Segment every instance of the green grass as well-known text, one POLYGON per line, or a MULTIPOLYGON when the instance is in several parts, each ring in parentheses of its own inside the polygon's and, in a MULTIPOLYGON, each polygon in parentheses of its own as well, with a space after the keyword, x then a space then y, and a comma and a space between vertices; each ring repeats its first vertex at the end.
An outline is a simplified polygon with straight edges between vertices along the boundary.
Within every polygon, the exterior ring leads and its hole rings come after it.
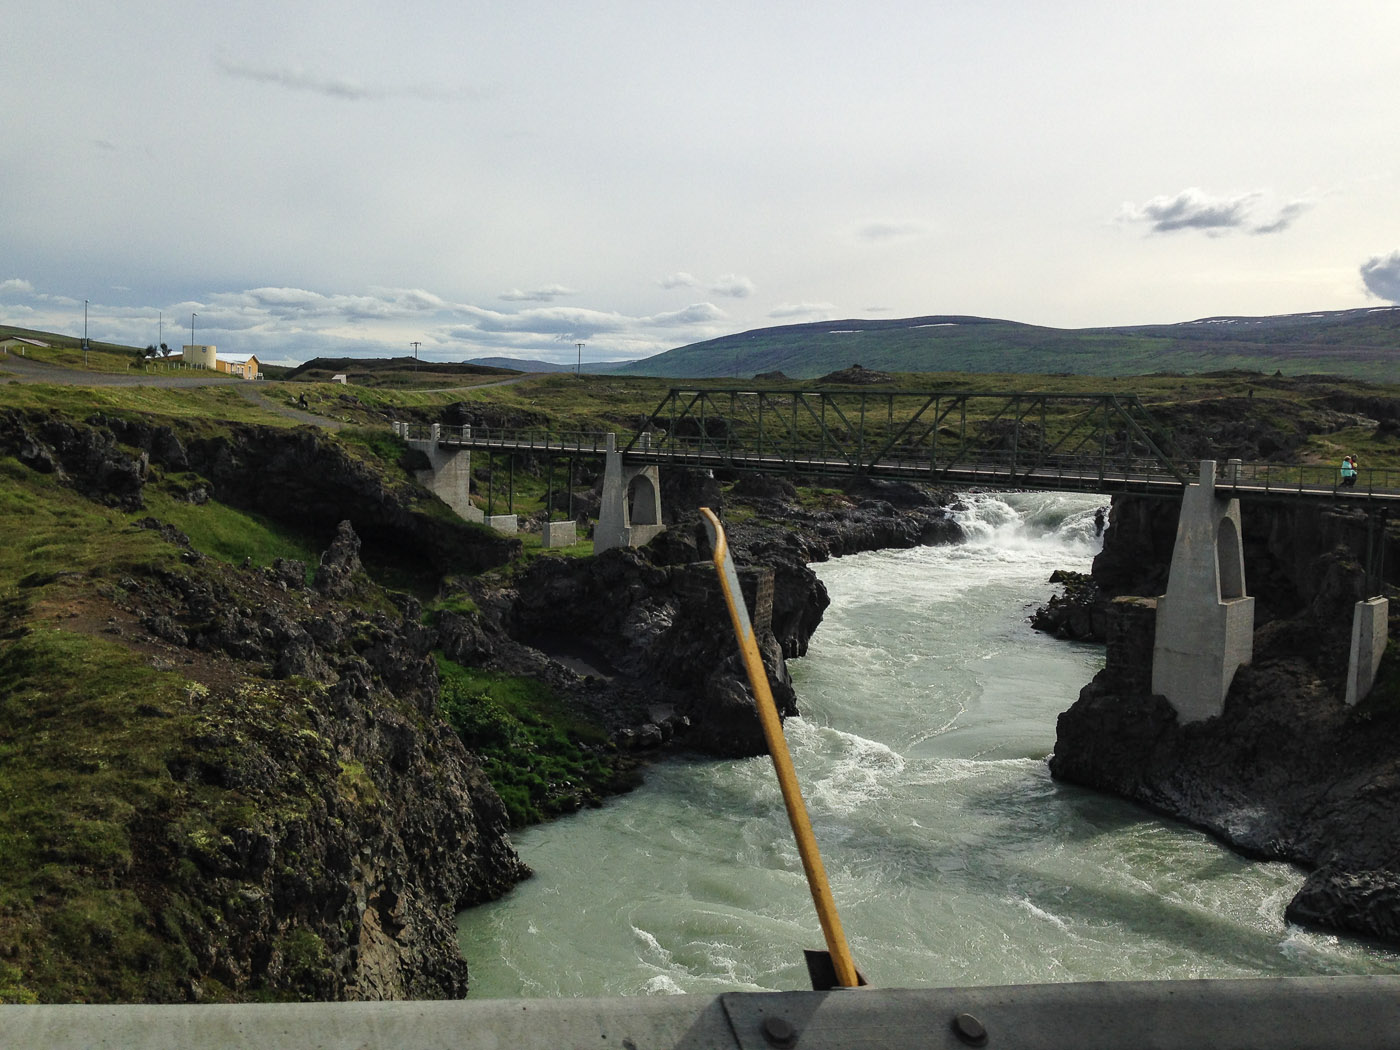
POLYGON ((136 416, 155 421, 198 423, 254 423, 282 427, 293 426, 294 422, 245 398, 232 383, 213 386, 170 388, 147 386, 91 386, 9 382, 0 373, 0 407, 49 411, 82 419, 96 412, 136 416))
POLYGON ((318 563, 319 553, 314 538, 295 534, 283 526, 261 515, 236 509, 213 500, 198 505, 172 497, 147 486, 145 496, 149 515, 178 528, 188 536, 194 548, 205 554, 236 565, 250 559, 253 565, 266 566, 279 558, 305 561, 309 573, 318 563))
POLYGON ((465 668, 439 656, 439 670, 442 681, 441 712, 468 748, 476 754, 507 809, 513 827, 525 826, 601 802, 605 795, 636 785, 635 764, 608 744, 600 729, 574 717, 545 684, 531 679, 465 668))
POLYGON ((158 674, 120 646, 98 639, 42 627, 0 649, 0 856, 4 856, 5 876, 0 882, 0 943, 21 974, 0 977, 0 1001, 140 1001, 152 997, 179 998, 173 979, 190 968, 185 949, 150 928, 147 910, 133 886, 133 828, 139 816, 167 812, 175 805, 175 790, 164 761, 189 725, 181 700, 186 683, 173 674, 158 674))
POLYGON ((12 591, 17 583, 78 575, 109 576, 137 566, 172 563, 177 556, 173 548, 152 531, 135 528, 122 512, 97 505, 71 490, 52 475, 39 474, 10 458, 0 458, 0 534, 7 538, 0 545, 0 596, 12 591))

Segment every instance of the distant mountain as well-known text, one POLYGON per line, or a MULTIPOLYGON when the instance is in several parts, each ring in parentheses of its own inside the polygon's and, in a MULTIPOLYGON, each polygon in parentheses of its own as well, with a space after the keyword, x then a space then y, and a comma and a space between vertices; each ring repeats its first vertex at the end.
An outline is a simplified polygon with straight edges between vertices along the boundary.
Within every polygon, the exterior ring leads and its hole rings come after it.
POLYGON ((857 363, 871 370, 912 373, 962 372, 1043 374, 1136 375, 1158 372, 1195 373, 1235 369, 1291 375, 1325 373, 1382 381, 1400 381, 1400 306, 1258 317, 1214 317, 1176 324, 1082 329, 1058 329, 974 316, 939 315, 893 320, 844 320, 764 328, 684 346, 647 359, 614 367, 615 373, 680 378, 745 378, 778 370, 793 379, 813 379, 857 363))

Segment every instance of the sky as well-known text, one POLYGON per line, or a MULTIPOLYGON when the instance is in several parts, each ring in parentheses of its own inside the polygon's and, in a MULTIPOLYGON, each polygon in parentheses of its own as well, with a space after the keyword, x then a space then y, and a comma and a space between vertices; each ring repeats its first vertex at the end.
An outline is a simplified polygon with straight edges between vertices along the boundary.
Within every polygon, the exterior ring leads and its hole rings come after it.
POLYGON ((101 339, 137 345, 196 342, 279 362, 327 355, 621 361, 752 328, 824 320, 970 314, 1070 329, 1400 304, 1400 5, 1393 0, 1157 0, 918 0, 914 2, 473 2, 313 3, 0 0, 0 323, 80 335, 101 339))

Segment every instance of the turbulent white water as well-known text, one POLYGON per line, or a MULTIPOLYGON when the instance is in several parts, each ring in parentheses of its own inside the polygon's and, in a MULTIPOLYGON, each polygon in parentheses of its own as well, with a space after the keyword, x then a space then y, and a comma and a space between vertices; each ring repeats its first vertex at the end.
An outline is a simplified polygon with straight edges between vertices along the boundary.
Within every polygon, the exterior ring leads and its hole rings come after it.
MULTIPOLYGON (((806 657, 791 664, 803 714, 785 727, 852 952, 871 983, 889 987, 1089 980, 1400 972, 1400 954, 1287 926, 1281 913, 1303 876, 1291 866, 1244 861, 1202 835, 1116 800, 1054 783, 1046 770, 1056 717, 1102 664, 1102 649, 1054 641, 1028 629, 1025 616, 1048 595, 1047 575, 1055 568, 1086 568, 1096 547, 1093 498, 1055 493, 969 497, 959 515, 971 539, 963 545, 857 555, 816 567, 834 599, 806 657)), ((458 923, 475 996, 575 996, 806 988, 802 949, 823 943, 769 760, 669 761, 650 771, 645 787, 604 807, 521 833, 516 846, 537 874, 503 900, 462 914, 458 923)))

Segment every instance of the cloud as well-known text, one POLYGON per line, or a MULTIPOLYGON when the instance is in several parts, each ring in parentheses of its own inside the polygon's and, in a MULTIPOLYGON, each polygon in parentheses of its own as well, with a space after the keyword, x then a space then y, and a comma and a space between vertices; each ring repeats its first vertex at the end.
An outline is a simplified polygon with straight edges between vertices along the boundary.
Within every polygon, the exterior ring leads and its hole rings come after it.
MULTIPOLYGON (((197 314, 195 338, 231 352, 254 352, 282 359, 305 360, 315 356, 394 356, 404 353, 410 341, 422 341, 420 355, 438 360, 459 360, 502 353, 551 360, 574 359, 573 342, 587 342, 596 361, 645 358, 682 343, 710 338, 723 332, 729 316, 712 302, 698 302, 677 310, 642 316, 554 304, 507 310, 450 301, 421 288, 373 287, 361 294, 327 293, 288 285, 213 292, 195 299, 146 306, 91 303, 93 338, 139 346, 162 341, 174 343, 188 337, 190 314, 197 314)), ((17 277, 0 281, 3 316, 24 317, 24 327, 67 333, 81 330, 83 301, 36 291, 31 282, 17 277)))
POLYGON ((857 231, 861 238, 874 241, 899 239, 922 236, 926 235, 929 231, 927 227, 915 222, 870 222, 857 231))
POLYGON ((1288 228, 1297 217, 1311 207, 1310 201, 1297 200, 1282 206, 1272 221, 1255 226, 1251 232, 1258 234, 1268 234, 1278 232, 1288 228))
POLYGON ((500 293, 497 297, 504 301, 532 301, 549 302, 558 297, 578 294, 578 290, 555 284, 528 291, 516 289, 500 293))
POLYGON ((664 328, 716 323, 725 319, 727 315, 721 309, 707 302, 691 305, 681 310, 653 315, 643 319, 644 323, 664 328))
POLYGON ((1369 259, 1360 267, 1361 276, 1367 290, 1372 296, 1400 305, 1400 250, 1396 250, 1385 256, 1376 256, 1369 259))
POLYGON ((834 305, 829 303, 792 303, 779 305, 769 312, 768 317, 776 319, 781 319, 799 317, 811 317, 817 319, 826 319, 835 315, 836 309, 834 305))
POLYGON ((231 77, 347 101, 379 101, 396 98, 447 99, 462 97, 465 92, 424 84, 387 85, 367 83, 356 79, 312 72, 299 65, 281 66, 236 60, 220 55, 215 61, 222 72, 231 77))
POLYGON ((1237 230, 1257 234, 1270 234, 1286 230, 1295 219, 1311 206, 1311 201, 1299 198, 1282 205, 1269 205, 1265 191, 1256 190, 1229 197, 1212 196, 1192 186, 1173 196, 1158 196, 1140 205, 1125 202, 1120 212, 1120 220, 1132 223, 1147 223, 1150 233, 1167 233, 1183 230, 1200 230, 1211 236, 1220 236, 1237 230))
POLYGON ((745 276, 734 274, 723 274, 708 288, 712 294, 735 298, 745 298, 751 295, 756 289, 754 282, 745 276))
POLYGON ((746 276, 734 273, 723 274, 707 284, 687 272, 676 272, 657 282, 663 289, 688 288, 701 288, 713 295, 732 298, 747 298, 757 290, 756 284, 746 276))

